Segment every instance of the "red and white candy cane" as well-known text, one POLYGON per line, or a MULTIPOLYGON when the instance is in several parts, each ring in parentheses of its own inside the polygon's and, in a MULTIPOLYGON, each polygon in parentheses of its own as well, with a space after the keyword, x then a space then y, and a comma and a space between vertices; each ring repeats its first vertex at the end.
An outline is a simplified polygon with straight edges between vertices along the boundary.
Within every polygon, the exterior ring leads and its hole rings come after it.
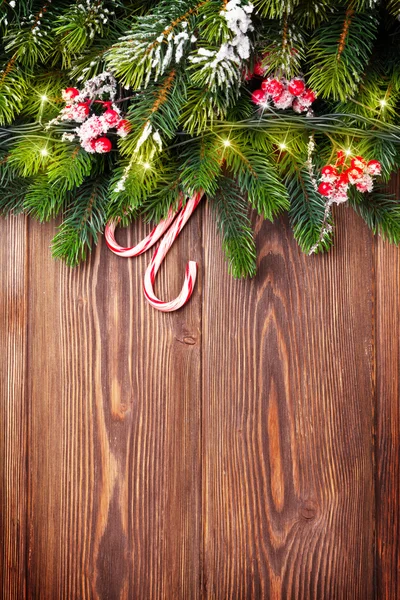
POLYGON ((180 210, 182 205, 180 200, 178 208, 175 212, 171 207, 167 217, 158 224, 150 233, 150 234, 135 246, 131 247, 123 247, 118 244, 115 239, 115 230, 117 225, 117 221, 112 221, 107 224, 105 228, 105 238, 108 248, 117 255, 127 258, 137 256, 145 252, 155 244, 169 227, 180 210))
POLYGON ((189 261, 186 266, 184 283, 180 294, 173 300, 169 302, 164 302, 158 299, 154 292, 153 288, 156 275, 165 257, 173 243, 201 200, 204 192, 197 192, 188 200, 185 206, 180 212, 178 216, 156 250, 149 266, 146 271, 144 279, 144 293, 147 300, 153 307, 162 312, 172 312, 184 306, 191 296, 194 288, 197 274, 197 263, 193 261, 189 261))
POLYGON ((156 297, 153 288, 156 275, 164 258, 175 240, 202 198, 204 192, 198 192, 189 199, 183 209, 181 199, 177 210, 170 209, 167 218, 163 220, 152 230, 148 236, 135 246, 131 247, 122 247, 115 241, 115 230, 118 223, 114 221, 107 224, 105 230, 105 237, 107 245, 112 252, 119 256, 128 258, 142 254, 154 245, 166 231, 170 228, 154 254, 151 262, 145 274, 144 283, 144 293, 147 300, 154 308, 163 312, 172 312, 182 307, 191 297, 196 279, 197 271, 197 262, 190 261, 186 267, 184 284, 181 292, 176 299, 169 302, 163 302, 156 297))

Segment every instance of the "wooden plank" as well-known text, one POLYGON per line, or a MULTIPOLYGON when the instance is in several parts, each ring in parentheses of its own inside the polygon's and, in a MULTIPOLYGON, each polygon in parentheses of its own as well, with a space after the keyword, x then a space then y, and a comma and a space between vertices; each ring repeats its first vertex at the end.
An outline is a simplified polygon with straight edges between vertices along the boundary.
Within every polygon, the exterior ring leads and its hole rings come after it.
POLYGON ((205 251, 203 307, 203 446, 204 598, 334 599, 364 600, 373 597, 374 465, 373 458, 374 376, 372 303, 373 265, 371 234, 351 210, 341 207, 337 212, 336 248, 327 256, 302 256, 287 225, 256 222, 259 262, 258 275, 254 281, 233 281, 227 273, 212 219, 205 218, 203 235, 205 251))
MULTIPOLYGON (((377 369, 376 454, 377 458, 376 489, 376 535, 377 599, 382 600, 390 600, 400 597, 400 460, 399 451, 400 429, 400 412, 399 408, 400 390, 399 386, 400 350, 399 346, 400 332, 399 320, 400 308, 400 268, 399 249, 377 238, 376 243, 375 261, 376 281, 376 329, 377 369)), ((399 194, 400 186, 400 175, 392 179, 390 192, 399 194)))
MULTIPOLYGON (((150 259, 149 254, 134 260, 117 259, 102 243, 87 264, 73 271, 52 259, 47 247, 54 232, 53 226, 33 225, 30 240, 30 326, 29 330, 30 404, 29 599, 67 599, 198 598, 200 587, 200 497, 201 485, 200 416, 201 282, 185 312, 167 315, 154 311, 144 300, 141 287, 144 271, 150 259)), ((201 215, 200 211, 191 219, 191 227, 183 231, 160 274, 159 294, 173 295, 182 283, 185 259, 201 256, 201 215)), ((144 226, 131 230, 136 239, 144 235, 144 226)), ((118 238, 124 243, 127 234, 121 231, 118 238)))
POLYGON ((26 406, 26 334, 28 313, 27 308, 27 219, 20 216, 0 220, 0 230, 2 243, 0 247, 0 429, 0 458, 1 474, 0 497, 0 570, 1 576, 0 597, 9 600, 25 600, 26 568, 26 524, 27 480, 26 471, 27 449, 26 406))

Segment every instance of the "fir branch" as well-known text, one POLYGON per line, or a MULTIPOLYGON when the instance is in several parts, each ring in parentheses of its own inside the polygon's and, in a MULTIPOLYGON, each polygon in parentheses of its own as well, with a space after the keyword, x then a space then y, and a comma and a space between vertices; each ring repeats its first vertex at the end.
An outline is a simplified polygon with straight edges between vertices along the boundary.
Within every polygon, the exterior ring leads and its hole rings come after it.
POLYGON ((82 185, 70 206, 62 223, 52 243, 52 253, 55 258, 62 258, 70 266, 76 266, 80 261, 85 259, 88 251, 90 252, 93 244, 97 242, 98 235, 102 232, 104 225, 105 212, 108 200, 108 182, 106 177, 97 177, 96 179, 88 180, 82 185))
POLYGON ((25 212, 41 222, 44 222, 56 217, 62 209, 69 201, 70 197, 65 194, 60 194, 58 187, 54 185, 50 185, 46 174, 35 178, 29 186, 24 197, 23 208, 25 212))
POLYGON ((248 200, 250 203, 263 217, 272 221, 276 215, 289 208, 289 200, 286 188, 281 181, 274 165, 262 152, 258 152, 251 148, 247 148, 235 143, 234 137, 232 137, 230 146, 226 150, 224 156, 226 165, 231 171, 237 180, 238 185, 243 193, 247 194, 248 200))
POLYGON ((224 158, 224 145, 222 140, 218 142, 213 138, 201 138, 187 145, 182 152, 180 158, 182 162, 180 169, 180 176, 185 193, 190 195, 197 191, 203 190, 207 194, 215 194, 218 185, 217 182, 221 169, 221 163, 224 158))
POLYGON ((290 203, 289 218, 294 231, 294 235, 300 246, 303 252, 309 253, 316 244, 320 244, 313 250, 316 252, 329 249, 331 242, 331 236, 329 232, 321 241, 320 237, 321 231, 326 224, 332 225, 330 221, 325 222, 326 217, 325 212, 325 199, 315 190, 308 171, 298 169, 296 174, 288 176, 286 180, 286 184, 290 198, 290 203))
POLYGON ((52 159, 48 166, 47 172, 49 185, 55 185, 61 194, 80 186, 86 177, 90 175, 92 168, 92 160, 90 155, 80 147, 69 144, 63 143, 58 146, 56 156, 52 155, 52 159))
POLYGON ((152 75, 155 81, 167 70, 171 68, 174 61, 178 63, 190 48, 191 43, 190 38, 195 26, 194 16, 196 16, 199 10, 208 0, 195 3, 189 0, 178 0, 172 3, 162 0, 149 14, 136 18, 132 28, 110 51, 105 54, 107 63, 124 85, 128 85, 134 89, 139 89, 142 85, 147 86, 152 75), (182 39, 175 45, 175 38, 180 32, 182 39))
POLYGON ((208 198, 216 218, 217 226, 222 237, 222 246, 227 258, 230 273, 237 278, 249 276, 253 277, 256 273, 256 248, 250 220, 248 214, 248 206, 241 191, 233 180, 225 176, 221 176, 218 181, 217 192, 208 198))
POLYGON ((349 203, 354 209, 364 220, 373 233, 381 235, 383 239, 396 244, 400 243, 400 204, 393 194, 388 194, 386 190, 378 187, 373 193, 367 193, 363 194, 354 189, 352 189, 349 195, 349 203))
POLYGON ((351 8, 344 15, 340 15, 323 25, 315 32, 310 44, 308 59, 310 66, 308 81, 310 87, 323 97, 343 101, 355 92, 364 69, 371 55, 373 45, 377 32, 377 26, 378 22, 374 13, 355 13, 351 8))

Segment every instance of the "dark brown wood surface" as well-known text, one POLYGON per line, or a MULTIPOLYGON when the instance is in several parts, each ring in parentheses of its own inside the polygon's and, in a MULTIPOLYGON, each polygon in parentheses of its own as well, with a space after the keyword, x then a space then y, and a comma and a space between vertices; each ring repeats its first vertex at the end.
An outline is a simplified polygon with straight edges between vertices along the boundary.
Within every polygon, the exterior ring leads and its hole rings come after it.
MULTIPOLYGON (((151 600, 155 599, 394 600, 400 597, 399 555, 400 535, 399 397, 400 333, 400 250, 374 238, 352 210, 342 206, 336 213, 335 247, 329 255, 306 257, 300 252, 284 219, 272 225, 255 218, 259 265, 257 277, 250 281, 234 281, 228 274, 211 214, 206 205, 199 207, 167 257, 156 283, 160 297, 173 297, 181 286, 186 259, 199 262, 199 278, 191 302, 178 313, 164 314, 154 311, 144 300, 140 286, 150 255, 130 260, 115 258, 102 241, 86 264, 73 271, 50 257, 49 247, 55 225, 40 225, 21 217, 0 221, 0 452, 2 476, 0 490, 0 562, 3 600, 151 600)), ((140 224, 119 233, 120 242, 142 238, 146 228, 140 224)))

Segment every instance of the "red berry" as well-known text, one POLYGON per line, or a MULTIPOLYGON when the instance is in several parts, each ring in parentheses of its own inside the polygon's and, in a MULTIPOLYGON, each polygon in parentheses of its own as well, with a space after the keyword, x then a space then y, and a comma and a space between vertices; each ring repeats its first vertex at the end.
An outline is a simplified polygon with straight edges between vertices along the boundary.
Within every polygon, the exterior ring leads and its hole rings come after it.
POLYGON ((63 93, 63 96, 65 100, 71 100, 78 96, 80 93, 78 89, 73 87, 68 87, 70 88, 66 88, 63 93))
POLYGON ((334 189, 332 184, 327 182, 321 182, 318 187, 318 190, 320 194, 327 197, 331 195, 333 193, 334 189))
POLYGON ((305 90, 305 84, 303 80, 299 78, 293 78, 288 84, 288 88, 289 92, 295 96, 300 96, 305 90))
POLYGON ((293 102, 292 107, 294 111, 295 112, 299 114, 306 111, 307 109, 307 107, 303 106, 298 98, 294 98, 296 99, 293 102))
POLYGON ((86 103, 78 103, 78 105, 77 105, 80 110, 79 111, 80 113, 85 115, 88 116, 90 111, 89 104, 85 102, 86 103))
POLYGON ((117 126, 117 130, 120 131, 120 130, 125 132, 128 133, 131 129, 132 125, 131 125, 130 121, 123 119, 121 120, 120 120, 117 126))
POLYGON ((265 68, 262 66, 262 62, 260 61, 258 61, 255 65, 254 67, 253 74, 259 76, 263 76, 265 72, 265 68))
POLYGON ((377 160, 370 160, 367 164, 367 170, 370 175, 380 175, 381 173, 381 163, 377 160))
POLYGON ((349 182, 348 174, 345 171, 344 173, 340 174, 337 180, 337 186, 340 187, 348 184, 349 182))
POLYGON ((355 156, 351 161, 351 167, 353 168, 364 169, 365 165, 366 167, 366 162, 363 158, 362 156, 355 156))
POLYGON ((333 175, 337 176, 338 174, 337 170, 334 166, 330 165, 327 165, 323 167, 321 171, 323 175, 333 175))
POLYGON ((274 100, 279 98, 282 93, 284 90, 284 85, 280 80, 274 79, 268 79, 264 81, 263 81, 261 86, 265 93, 274 97, 274 100))
POLYGON ((106 137, 101 137, 94 141, 93 146, 96 152, 99 153, 106 153, 110 152, 112 148, 112 144, 110 140, 106 137))
POLYGON ((259 105, 263 103, 265 100, 265 93, 262 89, 258 89, 253 92, 251 98, 252 98, 252 102, 259 105))
POLYGON ((349 183, 353 184, 360 180, 363 175, 363 171, 361 168, 357 167, 353 166, 355 167, 351 167, 344 172, 347 174, 349 183))
POLYGON ((110 127, 116 127, 120 121, 120 117, 117 111, 114 110, 109 108, 104 112, 102 116, 103 118, 110 127))
POLYGON ((301 103, 305 106, 309 107, 316 100, 316 96, 314 92, 310 89, 306 88, 304 92, 300 97, 301 103))

